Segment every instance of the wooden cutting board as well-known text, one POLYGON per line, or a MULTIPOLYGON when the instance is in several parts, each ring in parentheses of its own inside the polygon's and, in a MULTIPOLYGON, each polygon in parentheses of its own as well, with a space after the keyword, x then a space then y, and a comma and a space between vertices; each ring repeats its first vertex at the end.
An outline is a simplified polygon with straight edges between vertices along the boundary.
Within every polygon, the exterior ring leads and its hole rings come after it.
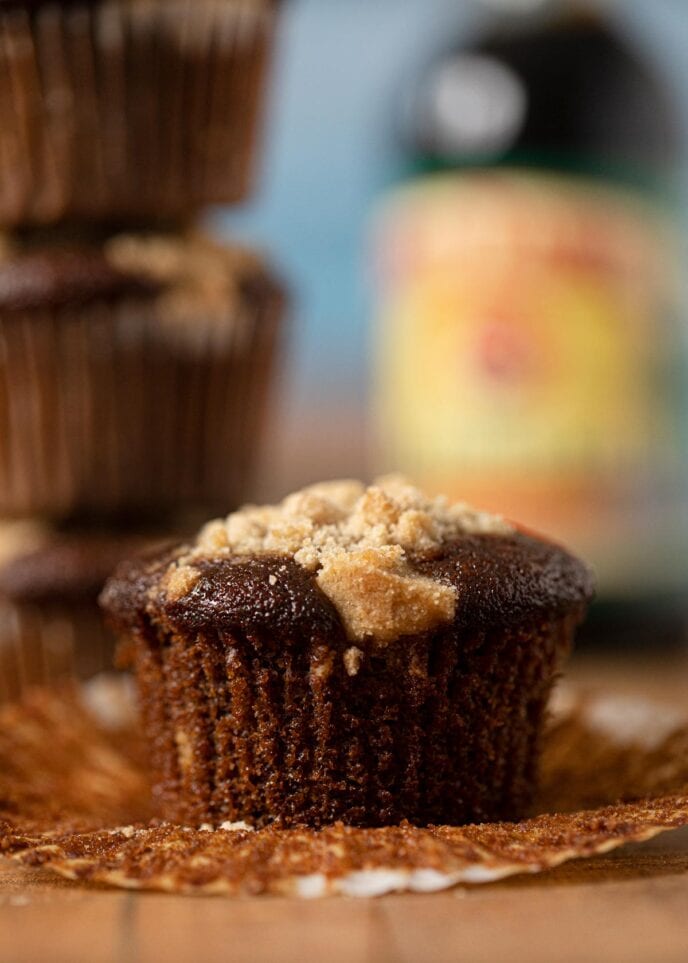
MULTIPOLYGON (((310 902, 271 898, 231 901, 215 898, 130 893, 69 883, 41 872, 26 871, 9 864, 0 864, 0 963, 180 963, 187 960, 199 963, 282 963, 364 961, 371 963, 459 963, 534 963, 603 961, 607 963, 688 963, 688 833, 686 829, 591 860, 571 863, 542 875, 425 896, 390 896, 375 900, 334 899, 310 902)), ((614 687, 688 705, 688 669, 683 661, 651 666, 593 662, 578 665, 575 675, 594 687, 614 687)))

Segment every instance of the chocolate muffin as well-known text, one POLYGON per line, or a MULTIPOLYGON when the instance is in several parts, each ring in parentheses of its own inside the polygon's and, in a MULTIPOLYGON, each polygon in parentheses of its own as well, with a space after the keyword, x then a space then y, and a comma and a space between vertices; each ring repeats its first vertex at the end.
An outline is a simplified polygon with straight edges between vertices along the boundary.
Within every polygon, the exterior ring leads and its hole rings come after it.
POLYGON ((140 223, 185 217, 206 204, 236 202, 249 193, 277 0, 0 0, 0 87, 3 123, 0 132, 0 225, 43 224, 65 220, 140 223))
POLYGON ((449 824, 518 818, 526 812, 536 781, 540 735, 550 690, 592 593, 588 569, 560 547, 518 532, 499 518, 425 496, 401 479, 389 478, 368 489, 355 482, 325 483, 292 495, 279 506, 249 507, 205 527, 194 542, 118 568, 100 599, 137 675, 144 725, 149 737, 157 806, 163 818, 191 824, 244 821, 252 825, 322 826, 337 820, 356 826, 390 825, 405 819, 417 824, 449 824))
POLYGON ((87 679, 104 670, 113 669, 114 636, 104 625, 97 601, 104 582, 119 562, 148 545, 165 542, 159 534, 148 536, 97 531, 62 532, 36 520, 0 524, 0 701, 15 700, 28 686, 52 684, 69 679, 87 679))
POLYGON ((250 481, 263 421, 284 298, 281 286, 257 255, 195 235, 138 235, 120 235, 107 241, 69 250, 30 246, 0 256, 0 512, 7 516, 42 514, 53 519, 87 518, 150 518, 197 507, 206 512, 242 501, 250 481))

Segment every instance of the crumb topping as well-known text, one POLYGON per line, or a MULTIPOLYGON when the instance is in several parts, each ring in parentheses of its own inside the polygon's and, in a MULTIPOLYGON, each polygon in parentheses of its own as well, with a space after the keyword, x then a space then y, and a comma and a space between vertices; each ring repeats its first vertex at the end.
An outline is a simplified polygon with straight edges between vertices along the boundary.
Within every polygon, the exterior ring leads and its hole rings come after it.
POLYGON ((105 246, 105 254, 112 265, 124 273, 141 275, 163 286, 160 302, 164 315, 172 319, 188 321, 197 318, 199 303, 209 319, 225 320, 236 312, 242 303, 238 286, 246 271, 259 264, 257 256, 242 248, 220 244, 200 234, 177 236, 157 234, 122 234, 112 238, 105 246))
POLYGON ((343 660, 346 671, 349 676, 352 677, 357 675, 360 669, 364 654, 358 647, 353 646, 344 651, 343 660))
POLYGON ((165 587, 167 596, 170 600, 178 600, 189 594, 195 586, 200 578, 200 573, 190 565, 182 564, 172 567, 167 574, 165 587))
POLYGON ((35 519, 20 519, 0 522, 0 566, 44 547, 50 541, 50 530, 48 524, 35 519))
MULTIPOLYGON (((358 481, 335 481, 314 485, 288 496, 280 505, 250 506, 205 526, 177 571, 193 566, 194 559, 238 555, 280 554, 292 557, 300 566, 316 574, 316 583, 337 609, 349 636, 354 642, 370 638, 385 643, 402 635, 420 633, 454 618, 457 589, 416 573, 409 562, 409 554, 437 549, 449 541, 466 534, 510 534, 513 530, 503 519, 441 497, 428 497, 400 476, 388 476, 367 488, 358 481)), ((184 593, 184 575, 170 585, 176 597, 184 593)))

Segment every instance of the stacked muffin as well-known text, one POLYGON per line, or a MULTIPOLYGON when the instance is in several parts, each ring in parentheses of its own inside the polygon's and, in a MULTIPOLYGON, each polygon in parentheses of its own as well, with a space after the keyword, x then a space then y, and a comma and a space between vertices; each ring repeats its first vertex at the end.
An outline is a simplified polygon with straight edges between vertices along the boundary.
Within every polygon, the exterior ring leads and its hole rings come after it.
POLYGON ((282 287, 258 254, 205 237, 193 224, 204 205, 240 201, 249 193, 263 90, 277 0, 0 0, 0 228, 5 231, 0 244, 0 514, 6 519, 0 527, 0 697, 14 697, 26 684, 91 672, 109 664, 112 646, 101 630, 95 600, 106 573, 135 547, 184 529, 185 519, 240 503, 249 490, 284 304, 282 287))

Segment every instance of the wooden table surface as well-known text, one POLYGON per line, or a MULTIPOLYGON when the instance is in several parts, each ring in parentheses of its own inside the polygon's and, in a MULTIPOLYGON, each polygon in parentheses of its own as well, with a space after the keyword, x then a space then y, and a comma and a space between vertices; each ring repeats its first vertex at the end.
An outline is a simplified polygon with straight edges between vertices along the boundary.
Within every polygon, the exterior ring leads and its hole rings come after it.
MULTIPOLYGON (((443 961, 528 963, 596 961, 632 963, 688 962, 688 831, 666 834, 643 846, 629 846, 603 857, 568 864, 545 874, 425 896, 390 896, 374 900, 333 899, 311 902, 272 898, 233 901, 217 898, 138 894, 73 884, 42 873, 24 871, 10 864, 0 864, 0 962, 5 963, 38 963, 43 960, 70 963, 175 963, 182 961, 248 963, 300 963, 308 960, 430 963, 443 961)), ((682 660, 649 665, 582 662, 573 673, 588 685, 620 689, 685 704, 688 693, 688 663, 682 660)))

